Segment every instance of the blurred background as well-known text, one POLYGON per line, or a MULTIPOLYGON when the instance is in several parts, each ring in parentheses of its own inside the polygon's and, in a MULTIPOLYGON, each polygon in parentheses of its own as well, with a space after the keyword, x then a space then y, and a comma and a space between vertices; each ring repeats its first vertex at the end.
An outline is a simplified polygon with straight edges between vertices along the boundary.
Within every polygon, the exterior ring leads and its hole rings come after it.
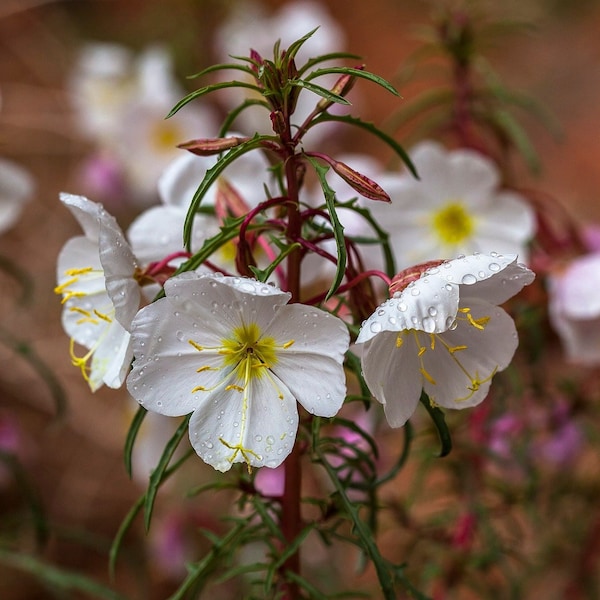
MULTIPOLYGON (((271 30, 272 39, 264 40, 264 28, 252 29, 249 13, 271 16, 290 3, 266 0, 250 9, 244 2, 221 0, 0 0, 0 158, 16 163, 30 173, 35 189, 18 222, 0 237, 0 257, 6 266, 0 273, 1 340, 0 351, 0 446, 5 460, 0 467, 0 549, 14 547, 43 559, 43 564, 80 573, 131 598, 165 599, 181 577, 180 544, 172 547, 169 540, 194 523, 209 527, 217 512, 182 499, 175 510, 159 505, 151 539, 145 543, 141 524, 134 528, 117 569, 116 583, 110 584, 106 558, 112 539, 130 506, 144 491, 143 477, 130 481, 123 466, 122 449, 132 409, 125 391, 101 389, 93 396, 77 370, 69 364, 69 342, 61 327, 60 299, 53 293, 57 255, 65 242, 81 230, 58 200, 59 191, 81 193, 104 203, 125 227, 142 208, 158 202, 154 183, 161 165, 146 155, 145 139, 120 129, 126 156, 143 164, 125 175, 103 148, 82 123, 82 111, 74 92, 81 80, 83 54, 90 43, 120 44, 129 53, 123 62, 131 67, 149 47, 160 47, 170 59, 176 99, 198 85, 185 77, 225 58, 223 47, 248 40, 267 48, 285 32, 271 30), (241 14, 247 31, 222 29, 241 14)), ((487 59, 510 86, 528 93, 552 112, 561 132, 553 135, 536 120, 524 121, 543 166, 537 177, 523 169, 521 181, 551 194, 581 222, 600 222, 600 70, 600 3, 595 0, 508 0, 502 4, 500 18, 527 23, 523 28, 495 37, 485 49, 487 59)), ((369 70, 400 86, 401 100, 372 85, 359 83, 351 96, 355 113, 378 124, 426 86, 423 80, 399 81, 398 76, 408 55, 418 46, 418 29, 429 22, 442 3, 413 0, 323 0, 310 4, 329 18, 343 50, 361 55, 369 70)), ((14 564, 3 551, 0 567, 0 598, 7 600, 92 597, 96 594, 40 583, 40 564, 14 564)), ((330 153, 358 150, 388 161, 387 149, 370 139, 363 140, 354 132, 343 132, 323 142, 330 153)), ((197 122, 218 122, 228 107, 214 95, 197 122)), ((506 589, 488 598, 539 597, 543 578, 538 571, 524 596, 511 596, 506 589)), ((151 78, 145 92, 160 108, 161 83, 151 78)), ((95 67, 117 79, 122 75, 112 70, 122 57, 95 67)), ((194 477, 210 477, 201 461, 193 461, 194 477)), ((397 140, 408 145, 411 132, 398 130, 397 140)), ((501 7, 481 1, 477 9, 496 11, 501 7)), ((184 139, 204 136, 200 131, 186 129, 184 139)), ((597 464, 588 458, 593 478, 597 476, 597 464)), ((448 595, 457 599, 484 596, 448 595)))

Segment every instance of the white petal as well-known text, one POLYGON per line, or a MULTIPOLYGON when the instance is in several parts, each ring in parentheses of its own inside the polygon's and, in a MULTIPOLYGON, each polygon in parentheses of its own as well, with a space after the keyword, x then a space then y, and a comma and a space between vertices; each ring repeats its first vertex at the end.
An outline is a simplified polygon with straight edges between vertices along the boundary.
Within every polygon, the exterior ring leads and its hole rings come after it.
POLYGON ((0 160, 0 232, 4 232, 14 225, 18 219, 26 202, 29 201, 34 189, 34 182, 32 177, 29 172, 13 162, 4 160, 0 160))
POLYGON ((174 311, 168 298, 162 298, 140 310, 134 319, 132 325, 133 351, 135 358, 132 370, 127 381, 128 390, 136 400, 150 410, 170 416, 178 416, 190 413, 197 408, 208 392, 192 391, 199 386, 210 390, 224 377, 220 370, 224 357, 209 349, 200 351, 188 341, 203 342, 209 341, 208 346, 221 346, 220 338, 206 331, 201 321, 196 321, 186 313, 174 311), (208 367, 199 374, 198 369, 208 367))
POLYGON ((341 320, 336 317, 318 309, 297 304, 293 304, 281 308, 277 319, 265 332, 265 336, 272 336, 280 346, 294 340, 291 346, 279 349, 277 353, 277 361, 270 369, 282 380, 309 413, 330 418, 338 412, 345 398, 346 387, 343 366, 344 356, 349 344, 349 335, 347 329, 341 320))
POLYGON ((442 277, 442 266, 429 270, 426 275, 408 285, 400 294, 386 301, 363 323, 356 342, 363 343, 384 331, 390 331, 397 332, 412 329, 420 330, 430 333, 445 331, 454 321, 458 307, 459 299, 459 291, 458 286, 452 284, 442 277))
POLYGON ((169 279, 165 284, 165 292, 175 308, 194 316, 209 329, 220 332, 224 337, 228 337, 231 330, 244 324, 256 323, 263 332, 276 316, 276 311, 289 300, 290 294, 270 285, 261 283, 255 280, 241 277, 220 277, 203 275, 188 272, 169 279))
POLYGON ((120 228, 115 222, 103 221, 99 232, 99 253, 104 272, 106 289, 115 309, 115 317, 127 330, 130 326, 131 322, 139 307, 141 295, 139 286, 134 277, 137 266, 137 261, 120 228))
POLYGON ((383 404, 387 420, 391 427, 401 427, 413 414, 418 404, 422 387, 417 358, 417 348, 411 340, 399 347, 395 346, 398 334, 394 332, 383 332, 365 344, 362 359, 363 374, 369 389, 376 399, 383 404))
POLYGON ((93 354, 89 379, 90 386, 93 392, 104 383, 111 388, 120 388, 124 382, 133 357, 130 335, 116 320, 105 330, 103 340, 93 354))
POLYGON ((428 336, 421 336, 421 343, 426 349, 422 356, 423 366, 425 370, 435 382, 434 385, 427 377, 423 381, 424 389, 433 401, 442 406, 449 408, 464 408, 476 405, 484 399, 490 386, 493 374, 503 370, 508 366, 518 345, 518 338, 513 319, 501 308, 485 303, 470 304, 472 319, 491 318, 481 330, 464 319, 457 321, 457 327, 438 336, 433 351, 430 346, 431 341, 428 336), (462 350, 449 352, 443 343, 452 348, 467 346, 462 350))
POLYGON ((58 287, 72 281, 64 291, 75 291, 85 294, 106 293, 103 269, 99 259, 98 244, 83 236, 78 236, 67 241, 60 252, 57 261, 57 282, 58 287), (90 273, 77 276, 68 273, 73 270, 90 269, 90 273))
POLYGON ((100 220, 104 218, 112 218, 104 209, 101 204, 93 202, 83 196, 64 193, 60 193, 60 201, 67 206, 82 228, 87 238, 93 241, 98 241, 100 224, 100 220))
POLYGON ((75 342, 90 349, 96 346, 113 319, 114 308, 106 292, 91 294, 82 299, 71 299, 65 303, 62 314, 62 324, 65 331, 75 342))
POLYGON ((227 471, 235 462, 245 462, 254 467, 268 466, 274 468, 281 464, 293 449, 298 423, 298 417, 295 399, 283 383, 274 378, 264 375, 251 380, 247 390, 239 391, 223 387, 194 412, 190 420, 190 440, 195 450, 203 460, 219 471, 227 471))
POLYGON ((500 304, 516 294, 526 285, 530 284, 535 277, 534 273, 522 265, 518 264, 516 255, 502 255, 493 252, 489 254, 476 254, 446 262, 440 266, 440 271, 447 281, 460 286, 461 299, 474 297, 495 304, 500 304))
POLYGON ((158 181, 158 189, 161 200, 164 204, 187 210, 195 193, 207 170, 216 164, 216 157, 202 157, 186 152, 171 162, 163 172, 158 181))

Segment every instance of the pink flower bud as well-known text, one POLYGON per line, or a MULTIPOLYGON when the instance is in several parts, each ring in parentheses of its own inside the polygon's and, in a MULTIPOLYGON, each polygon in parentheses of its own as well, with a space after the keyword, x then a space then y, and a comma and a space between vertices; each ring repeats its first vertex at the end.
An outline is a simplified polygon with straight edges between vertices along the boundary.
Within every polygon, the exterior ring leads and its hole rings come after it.
POLYGON ((443 263, 445 261, 440 259, 441 260, 434 260, 425 262, 405 269, 394 276, 389 285, 389 291, 391 296, 404 290, 410 283, 419 279, 424 272, 443 263))
POLYGON ((218 138, 209 138, 192 140, 178 145, 178 148, 184 149, 194 154, 201 156, 210 156, 235 147, 248 140, 250 138, 242 137, 235 137, 218 138))
POLYGON ((389 195, 374 181, 368 177, 356 171, 345 163, 328 158, 327 161, 335 172, 358 193, 367 198, 378 201, 391 202, 389 195))

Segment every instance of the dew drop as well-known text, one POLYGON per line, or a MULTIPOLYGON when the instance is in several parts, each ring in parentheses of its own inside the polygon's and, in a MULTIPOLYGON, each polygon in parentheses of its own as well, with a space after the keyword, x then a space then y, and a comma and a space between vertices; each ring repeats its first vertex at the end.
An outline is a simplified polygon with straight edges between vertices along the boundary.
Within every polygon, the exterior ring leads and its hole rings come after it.
POLYGON ((256 435, 254 438, 256 442, 261 442, 263 438, 262 437, 261 435, 256 435))
POLYGON ((448 284, 445 284, 444 288, 448 291, 452 291, 453 287, 451 284, 447 283, 448 284))
POLYGON ((400 302, 397 307, 397 310, 401 312, 405 312, 407 310, 407 306, 405 303, 401 302, 400 302))
POLYGON ((461 283, 467 285, 471 285, 477 282, 477 278, 472 274, 465 274, 462 278, 461 283))
POLYGON ((176 337, 179 341, 183 341, 185 337, 183 331, 180 331, 180 330, 176 332, 176 337))
POLYGON ((377 313, 380 316, 384 316, 386 312, 385 309, 379 309, 377 313))
POLYGON ((380 323, 376 321, 371 323, 369 328, 372 333, 378 333, 380 332, 382 328, 381 323, 380 323))
POLYGON ((275 440, 273 436, 270 435, 266 437, 266 440, 267 444, 272 445, 275 443, 275 440))
POLYGON ((497 272, 500 270, 500 265, 497 263, 493 262, 489 264, 489 267, 490 271, 497 272))
POLYGON ((414 296, 416 296, 420 295, 420 291, 419 288, 415 287, 414 286, 411 290, 411 294, 414 296))
POLYGON ((446 329, 451 330, 452 330, 456 329, 457 323, 454 317, 450 316, 445 320, 445 325, 446 329))
POLYGON ((434 319, 430 317, 426 317, 423 319, 422 326, 424 331, 428 333, 433 333, 435 330, 436 325, 434 319))
POLYGON ((428 312, 428 313, 431 317, 435 317, 438 313, 437 309, 434 307, 429 307, 428 312))
POLYGON ((209 441, 208 441, 204 443, 204 444, 206 448, 211 449, 214 447, 213 443, 209 441))
POLYGON ((215 281, 211 281, 210 284, 211 287, 213 288, 217 287, 217 283, 215 281))
POLYGON ((389 320, 390 324, 395 325, 397 321, 397 319, 395 317, 391 316, 390 316, 388 320, 389 320))

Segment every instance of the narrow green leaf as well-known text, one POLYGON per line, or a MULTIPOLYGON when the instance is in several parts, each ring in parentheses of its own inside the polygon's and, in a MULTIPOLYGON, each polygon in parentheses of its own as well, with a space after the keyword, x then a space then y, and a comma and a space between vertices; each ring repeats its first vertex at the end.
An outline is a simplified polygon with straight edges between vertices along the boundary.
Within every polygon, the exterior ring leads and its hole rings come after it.
POLYGON ((14 337, 8 330, 0 327, 0 342, 21 357, 30 365, 43 381, 46 385, 54 401, 57 419, 61 418, 65 415, 67 407, 67 400, 66 393, 58 379, 49 366, 40 358, 31 345, 14 337))
POLYGON ((413 175, 418 179, 419 177, 415 167, 406 151, 391 137, 376 127, 373 123, 362 121, 361 119, 348 115, 336 115, 326 112, 321 114, 316 118, 310 122, 309 127, 311 128, 318 123, 326 121, 332 121, 343 122, 361 128, 371 133, 380 139, 392 148, 398 155, 413 175))
POLYGON ((30 480, 25 469, 15 455, 0 449, 0 461, 12 476, 24 499, 31 513, 37 545, 41 546, 48 541, 48 524, 44 513, 44 509, 39 497, 30 480))
POLYGON ((317 69, 309 74, 304 78, 304 81, 309 81, 317 77, 329 74, 351 75, 360 78, 368 80, 377 84, 396 96, 400 96, 399 92, 385 79, 371 72, 351 67, 326 67, 321 69, 317 69))
POLYGON ((298 69, 298 75, 301 76, 310 69, 317 64, 328 61, 335 60, 343 59, 360 60, 362 56, 354 54, 345 52, 334 52, 322 55, 310 59, 303 65, 298 69))
MULTIPOLYGON (((199 78, 205 75, 216 71, 225 70, 238 70, 248 74, 252 77, 254 77, 254 71, 250 67, 236 63, 223 63, 219 64, 212 65, 194 74, 186 76, 187 79, 194 79, 199 78)), ((231 58, 237 58, 241 60, 248 60, 248 62, 254 62, 250 59, 245 57, 235 57, 235 56, 231 58)))
POLYGON ((446 423, 443 411, 438 407, 432 404, 427 394, 423 391, 420 398, 420 401, 426 409, 433 421, 433 422, 437 429, 441 444, 440 457, 445 457, 450 453, 452 446, 451 434, 446 423))
POLYGON ((229 112, 222 124, 219 133, 219 137, 224 137, 232 128, 233 124, 237 118, 243 111, 252 106, 261 106, 270 111, 270 106, 266 101, 256 98, 248 98, 238 106, 229 112))
POLYGON ((18 283, 21 288, 21 294, 18 299, 19 306, 23 306, 28 305, 33 297, 33 283, 31 277, 20 267, 11 260, 0 255, 0 269, 6 274, 11 277, 14 281, 18 283))
POLYGON ((413 119, 434 108, 451 105, 454 101, 455 95, 454 90, 434 88, 436 89, 426 91, 413 99, 411 103, 405 105, 397 111, 393 113, 383 127, 388 131, 396 131, 400 126, 405 124, 413 119))
POLYGON ((489 120, 491 124, 501 131, 515 146, 526 162, 530 170, 534 173, 539 173, 541 167, 539 159, 533 145, 524 130, 513 116, 507 110, 496 109, 487 115, 483 114, 483 118, 489 120))
POLYGON ((124 449, 124 459, 126 471, 131 479, 132 475, 132 454, 136 438, 147 411, 141 404, 138 408, 129 428, 125 442, 124 449))
POLYGON ((314 159, 308 155, 306 158, 314 168, 320 181, 321 186, 324 194, 325 200, 330 217, 337 249, 337 258, 336 273, 325 299, 326 301, 336 292, 340 285, 345 273, 347 258, 347 252, 343 230, 345 229, 338 218, 336 211, 336 198, 334 190, 330 187, 326 179, 326 174, 330 167, 321 165, 314 159))
POLYGON ((96 599, 115 600, 127 600, 125 596, 86 577, 77 572, 59 568, 49 564, 33 556, 10 551, 0 548, 0 564, 27 573, 52 589, 67 592, 79 592, 96 599))
POLYGON ((314 84, 302 79, 289 81, 289 84, 296 87, 300 87, 308 90, 332 102, 344 105, 351 105, 351 103, 345 98, 328 90, 327 88, 314 84))
POLYGON ((385 600, 396 600, 397 596, 394 587, 394 583, 390 573, 388 564, 381 555, 373 538, 372 532, 360 518, 357 506, 348 497, 345 489, 338 477, 334 468, 330 465, 321 449, 318 446, 315 450, 320 464, 323 466, 335 488, 341 502, 353 525, 353 530, 360 540, 362 549, 367 553, 374 566, 385 600))
MULTIPOLYGON (((392 249, 389 240, 389 234, 380 227, 376 219, 373 218, 369 210, 356 204, 355 199, 345 203, 338 203, 338 206, 350 209, 361 215, 369 224, 375 232, 377 236, 376 242, 380 245, 384 257, 385 271, 392 278, 396 273, 395 261, 392 249)), ((361 242, 360 238, 351 238, 357 241, 361 242)))
POLYGON ((109 572, 112 580, 114 579, 116 566, 116 562, 121 545, 125 535, 131 526, 134 520, 144 504, 146 495, 144 492, 138 499, 131 508, 123 520, 113 540, 109 553, 109 572))
POLYGON ((266 282, 278 265, 291 253, 302 246, 298 242, 285 247, 285 248, 274 260, 267 268, 261 270, 249 264, 250 269, 258 280, 262 282, 266 282))
POLYGON ((301 47, 309 38, 313 36, 315 32, 320 28, 316 27, 310 31, 306 34, 297 40, 290 44, 286 51, 286 58, 289 59, 294 58, 301 47))
POLYGON ((185 247, 190 251, 193 223, 195 215, 205 194, 211 186, 231 163, 244 154, 260 146, 263 140, 271 139, 267 136, 263 136, 256 134, 253 138, 233 148, 226 153, 218 160, 214 166, 207 170, 205 175, 194 195, 191 201, 184 224, 184 233, 183 238, 185 247))
POLYGON ((187 432, 189 420, 191 415, 188 415, 181 423, 175 433, 167 443, 158 464, 151 474, 147 491, 145 495, 144 510, 144 520, 146 531, 149 530, 154 503, 158 490, 164 479, 165 472, 177 448, 187 432))
POLYGON ((260 94, 262 93, 262 89, 256 85, 236 80, 236 81, 221 82, 202 87, 187 95, 176 104, 171 110, 166 117, 167 119, 171 117, 179 111, 183 107, 192 101, 205 95, 221 89, 235 87, 250 89, 260 94))

